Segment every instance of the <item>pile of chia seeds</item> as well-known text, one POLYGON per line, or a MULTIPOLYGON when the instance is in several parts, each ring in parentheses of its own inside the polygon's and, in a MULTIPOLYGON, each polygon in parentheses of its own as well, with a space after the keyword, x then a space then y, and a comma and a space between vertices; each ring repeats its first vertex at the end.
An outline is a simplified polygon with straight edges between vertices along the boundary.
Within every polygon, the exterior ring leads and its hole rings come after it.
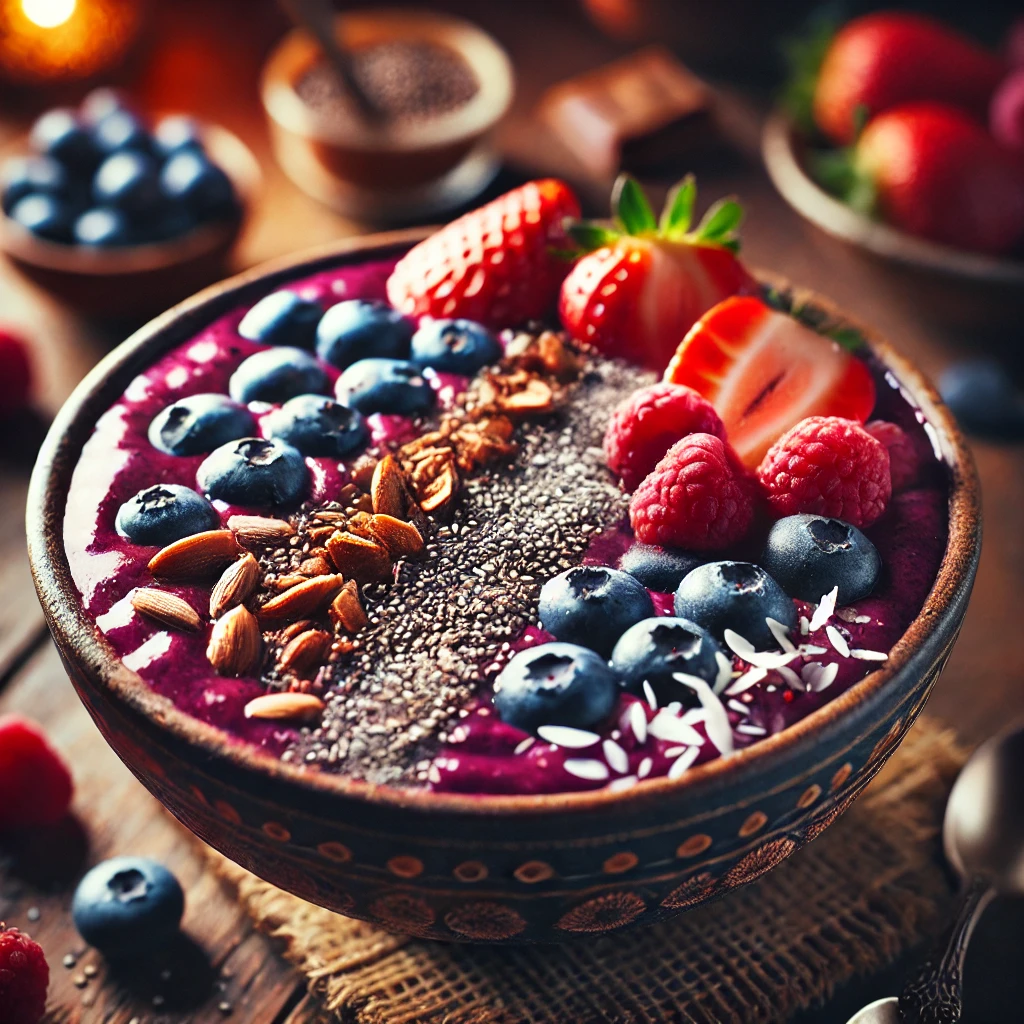
POLYGON ((430 523, 425 558, 402 563, 395 584, 363 588, 369 623, 358 635, 356 650, 333 664, 321 725, 304 731, 301 740, 282 756, 378 783, 416 783, 425 780, 430 759, 458 716, 494 678, 526 627, 537 624, 537 601, 541 585, 552 576, 581 562, 592 536, 623 521, 629 505, 606 466, 601 446, 610 413, 629 393, 655 379, 623 363, 601 360, 588 364, 580 381, 570 387, 566 403, 555 415, 517 427, 518 452, 511 464, 499 465, 463 484, 450 520, 430 523))

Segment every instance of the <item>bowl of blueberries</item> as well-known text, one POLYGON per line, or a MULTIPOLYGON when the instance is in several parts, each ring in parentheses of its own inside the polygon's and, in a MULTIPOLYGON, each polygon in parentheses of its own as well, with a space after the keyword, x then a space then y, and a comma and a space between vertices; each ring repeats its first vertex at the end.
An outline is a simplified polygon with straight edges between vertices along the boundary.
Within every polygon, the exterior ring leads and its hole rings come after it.
POLYGON ((24 274, 75 309, 100 317, 131 317, 158 311, 223 275, 227 256, 238 236, 260 179, 258 162, 242 141, 222 127, 203 123, 186 114, 167 114, 149 122, 116 90, 101 88, 91 92, 77 109, 60 107, 46 111, 0 162, 0 247, 24 274))

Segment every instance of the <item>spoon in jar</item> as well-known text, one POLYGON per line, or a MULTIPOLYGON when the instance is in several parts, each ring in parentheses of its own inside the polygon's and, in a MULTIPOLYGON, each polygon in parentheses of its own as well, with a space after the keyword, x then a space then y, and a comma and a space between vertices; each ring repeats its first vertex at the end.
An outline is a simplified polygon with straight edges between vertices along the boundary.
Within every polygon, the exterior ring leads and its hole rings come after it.
POLYGON ((944 817, 943 842, 946 858, 964 883, 958 915, 931 956, 910 976, 899 998, 890 997, 865 1006, 847 1024, 956 1024, 961 1020, 963 966, 969 939, 985 908, 997 894, 1024 894, 1024 725, 987 741, 975 751, 961 772, 951 792, 944 817))

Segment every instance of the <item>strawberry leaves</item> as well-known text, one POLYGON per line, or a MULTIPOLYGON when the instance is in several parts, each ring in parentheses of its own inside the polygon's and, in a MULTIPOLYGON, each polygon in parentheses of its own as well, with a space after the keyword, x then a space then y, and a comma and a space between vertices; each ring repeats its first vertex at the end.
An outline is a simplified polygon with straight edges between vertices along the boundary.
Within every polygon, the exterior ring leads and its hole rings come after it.
POLYGON ((683 239, 691 224, 696 196, 696 186, 694 177, 691 173, 670 190, 660 218, 659 227, 660 234, 669 240, 678 241, 683 239))
POLYGON ((658 225, 653 211, 639 183, 630 175, 622 174, 617 179, 612 191, 611 204, 614 220, 626 234, 634 236, 656 233, 658 225))

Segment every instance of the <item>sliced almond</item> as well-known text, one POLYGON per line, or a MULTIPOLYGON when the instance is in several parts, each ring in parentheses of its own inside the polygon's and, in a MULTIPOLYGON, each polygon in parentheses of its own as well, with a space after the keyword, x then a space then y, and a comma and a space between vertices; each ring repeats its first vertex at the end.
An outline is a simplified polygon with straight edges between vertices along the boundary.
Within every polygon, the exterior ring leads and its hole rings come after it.
POLYGON ((307 619, 302 619, 290 624, 280 631, 279 638, 281 643, 287 643, 296 636, 305 631, 312 628, 313 624, 311 620, 307 619))
POLYGON ((190 579, 208 575, 239 555, 240 550, 231 530, 217 530, 198 533, 171 543, 159 551, 149 562, 148 569, 155 576, 167 579, 190 579))
POLYGON ((349 518, 345 524, 344 529, 348 532, 367 539, 374 539, 372 528, 373 514, 359 511, 349 518))
MULTIPOLYGON (((306 576, 310 577, 330 574, 332 570, 326 558, 322 555, 314 555, 303 560, 298 567, 298 572, 306 576)), ((330 528, 330 533, 333 533, 333 528, 330 528)))
POLYGON ((315 671, 324 661, 331 647, 333 639, 331 635, 323 630, 309 629, 292 638, 281 653, 278 663, 282 670, 301 676, 305 676, 315 671))
POLYGON ((300 584, 308 581, 309 577, 303 574, 295 572, 283 575, 276 578, 268 585, 280 593, 300 584))
POLYGON ((335 597, 330 607, 330 617, 338 629, 350 634, 358 633, 366 624, 368 620, 361 600, 358 587, 353 579, 349 579, 335 597))
POLYGON ((391 574, 391 560, 385 547, 375 540, 364 538, 351 533, 338 531, 326 542, 330 558, 338 572, 348 579, 353 579, 359 583, 387 581, 391 574))
POLYGON ((385 546, 392 559, 417 555, 424 549, 424 542, 419 530, 412 523, 384 514, 377 514, 372 517, 370 526, 373 536, 385 546))
POLYGON ((362 455, 352 465, 350 470, 352 482, 364 491, 370 491, 378 460, 371 455, 362 455))
POLYGON ((545 370, 552 375, 564 380, 572 377, 579 373, 580 363, 576 354, 567 347, 563 339, 553 331, 543 331, 537 339, 537 346, 540 358, 545 370))
POLYGON ((340 589, 345 579, 341 574, 331 574, 308 579, 273 598, 259 609, 260 620, 266 623, 288 623, 299 619, 308 618, 329 602, 340 589))
POLYGON ((402 471, 397 460, 390 453, 378 462, 373 475, 370 491, 373 512, 400 518, 405 514, 405 491, 402 471))
POLYGON ((307 721, 316 718, 323 710, 325 706, 324 702, 314 695, 294 692, 276 692, 262 695, 249 701, 244 708, 244 717, 267 720, 294 720, 307 721))
POLYGON ((251 597, 259 583, 261 572, 259 564, 254 556, 248 552, 225 569, 212 591, 210 601, 210 617, 216 619, 229 609, 243 603, 251 597))
POLYGON ((198 613, 183 599, 168 592, 150 588, 141 588, 134 591, 131 597, 131 604, 136 611, 170 628, 191 632, 196 632, 202 627, 202 621, 198 613))
POLYGON ((554 396, 551 386, 537 377, 528 381, 524 387, 498 399, 498 405, 503 411, 521 414, 529 414, 546 412, 553 408, 554 396))
POLYGON ((269 545, 286 539, 295 534, 295 528, 287 521, 274 518, 244 515, 236 515, 229 518, 228 526, 236 535, 240 543, 247 544, 269 545))
POLYGON ((458 479, 453 463, 448 463, 441 471, 424 489, 420 498, 420 507, 424 513, 428 513, 443 510, 453 499, 458 487, 458 479))
POLYGON ((262 636, 256 617, 243 605, 238 605, 225 613, 214 623, 207 650, 208 659, 218 673, 227 676, 240 676, 256 674, 260 666, 262 654, 262 636))

